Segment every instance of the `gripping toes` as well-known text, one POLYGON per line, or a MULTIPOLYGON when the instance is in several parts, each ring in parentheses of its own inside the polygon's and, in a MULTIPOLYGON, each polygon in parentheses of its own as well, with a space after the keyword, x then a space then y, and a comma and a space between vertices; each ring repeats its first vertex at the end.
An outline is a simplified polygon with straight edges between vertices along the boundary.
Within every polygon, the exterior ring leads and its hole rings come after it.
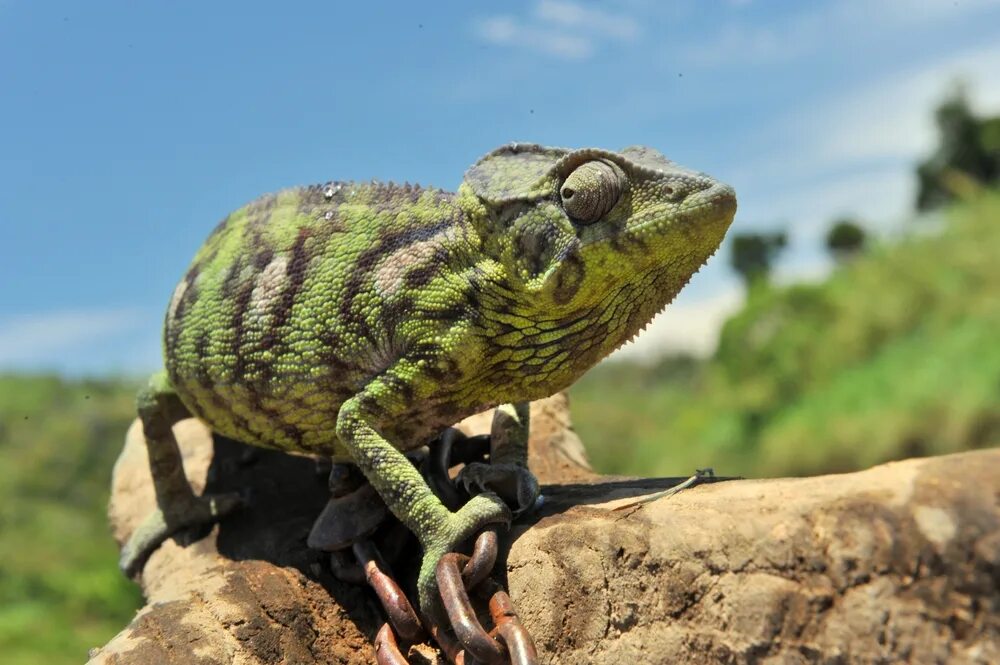
POLYGON ((540 488, 536 478, 528 468, 518 463, 501 463, 497 464, 471 463, 463 468, 456 479, 470 495, 477 495, 484 492, 494 492, 510 507, 515 518, 530 510, 535 506, 540 494, 540 488))
POLYGON ((491 492, 476 495, 458 511, 451 514, 447 521, 434 535, 423 542, 424 552, 418 582, 419 605, 425 614, 432 617, 441 617, 440 600, 435 573, 438 562, 444 554, 455 551, 466 541, 470 539, 489 526, 500 524, 506 526, 510 523, 511 513, 504 501, 491 492))

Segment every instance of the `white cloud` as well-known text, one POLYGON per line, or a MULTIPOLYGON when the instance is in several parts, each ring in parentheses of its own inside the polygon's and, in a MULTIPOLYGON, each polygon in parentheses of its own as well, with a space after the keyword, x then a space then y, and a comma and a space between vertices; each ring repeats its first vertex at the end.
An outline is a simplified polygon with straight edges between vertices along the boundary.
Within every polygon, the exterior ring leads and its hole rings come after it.
POLYGON ((56 367, 68 364, 65 359, 74 352, 85 354, 89 345, 97 343, 106 346, 109 338, 115 338, 135 332, 140 326, 148 324, 149 315, 137 309, 64 310, 15 316, 6 319, 0 323, 0 366, 16 367, 45 365, 56 367))
POLYGON ((613 13, 567 0, 539 0, 529 15, 522 17, 507 15, 496 15, 479 19, 474 26, 475 33, 487 43, 540 52, 560 59, 575 60, 586 59, 594 53, 601 43, 612 40, 622 42, 631 41, 639 35, 639 24, 632 17, 613 13))
POLYGON ((812 46, 812 27, 799 27, 783 32, 772 26, 755 26, 740 24, 729 24, 722 27, 718 33, 704 42, 694 42, 684 47, 680 54, 681 60, 687 65, 698 67, 710 67, 733 64, 737 60, 747 63, 760 64, 790 59, 812 46))
POLYGON ((740 194, 740 219, 773 223, 785 220, 791 223, 793 235, 803 242, 818 242, 827 223, 834 217, 851 213, 885 227, 910 213, 914 196, 913 165, 932 150, 937 138, 931 111, 957 79, 967 81, 973 105, 980 113, 996 113, 1000 106, 1000 45, 958 52, 924 67, 887 73, 879 80, 854 89, 848 89, 793 109, 760 133, 771 138, 765 143, 775 147, 739 169, 732 178, 740 194))
POLYGON ((740 201, 741 213, 744 219, 758 220, 771 224, 785 220, 791 223, 797 239, 810 242, 820 242, 827 223, 834 217, 849 215, 886 222, 906 215, 912 206, 913 180, 909 170, 894 166, 853 171, 844 175, 821 177, 813 184, 792 188, 784 192, 765 192, 755 195, 752 188, 747 188, 748 194, 740 201))
POLYGON ((960 52, 924 68, 896 73, 874 84, 848 93, 816 110, 810 128, 819 138, 815 154, 821 159, 835 164, 853 163, 859 160, 891 158, 914 159, 934 148, 936 137, 931 111, 957 79, 967 82, 974 105, 984 112, 991 112, 1000 107, 1000 44, 988 47, 960 52))
POLYGON ((540 0, 535 9, 535 14, 538 19, 569 28, 626 41, 635 38, 639 33, 638 23, 630 17, 618 15, 565 0, 540 0))
POLYGON ((871 18, 873 9, 877 9, 880 17, 892 18, 897 21, 906 23, 939 21, 943 18, 956 17, 977 13, 984 9, 1000 5, 1000 0, 881 0, 876 8, 875 3, 861 2, 855 2, 850 5, 852 12, 871 18))
POLYGON ((788 62, 805 54, 843 47, 843 40, 888 40, 892 34, 922 26, 934 26, 963 19, 1000 4, 1000 0, 884 0, 876 3, 865 0, 842 0, 828 3, 800 3, 800 10, 762 26, 741 22, 723 24, 716 35, 686 46, 679 55, 688 65, 700 67, 788 62))
POLYGON ((563 33, 555 29, 535 26, 523 23, 512 17, 506 16, 495 16, 480 20, 476 26, 476 32, 485 41, 499 45, 531 49, 564 59, 584 59, 592 54, 593 48, 589 41, 581 37, 563 33))
POLYGON ((610 356, 611 360, 651 361, 670 353, 684 352, 704 357, 714 352, 722 325, 729 316, 739 309, 744 299, 742 288, 734 286, 713 296, 697 299, 688 299, 684 295, 655 317, 644 332, 610 356))

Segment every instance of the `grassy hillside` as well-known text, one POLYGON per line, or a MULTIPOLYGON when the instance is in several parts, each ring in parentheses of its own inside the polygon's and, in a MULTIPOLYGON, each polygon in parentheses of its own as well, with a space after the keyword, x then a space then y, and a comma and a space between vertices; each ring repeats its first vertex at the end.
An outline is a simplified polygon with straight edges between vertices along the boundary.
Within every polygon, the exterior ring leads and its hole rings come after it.
POLYGON ((129 621, 142 600, 136 586, 124 579, 116 567, 117 549, 109 534, 105 512, 111 468, 123 442, 124 432, 134 413, 134 386, 116 381, 65 381, 58 378, 0 375, 0 550, 0 661, 12 665, 84 662, 88 648, 101 645, 129 621))
POLYGON ((571 390, 575 422, 598 467, 609 472, 640 474, 686 474, 696 467, 713 466, 721 472, 754 475, 808 474, 860 468, 891 459, 1000 444, 1000 260, 1000 193, 989 193, 950 209, 940 229, 876 248, 837 269, 824 284, 756 289, 744 309, 725 325, 716 356, 702 364, 672 359, 653 367, 639 368, 610 364, 598 367, 571 390))

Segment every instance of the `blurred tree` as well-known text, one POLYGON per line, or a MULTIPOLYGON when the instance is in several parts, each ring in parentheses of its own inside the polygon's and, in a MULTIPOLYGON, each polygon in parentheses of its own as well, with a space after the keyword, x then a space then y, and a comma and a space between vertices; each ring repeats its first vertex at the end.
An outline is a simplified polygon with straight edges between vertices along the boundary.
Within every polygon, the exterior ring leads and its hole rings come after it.
POLYGON ((784 231, 768 233, 746 233, 733 235, 730 258, 730 265, 741 277, 748 289, 758 282, 766 283, 774 260, 787 243, 787 237, 784 231))
POLYGON ((982 120, 980 127, 980 140, 983 150, 988 154, 992 156, 994 165, 994 178, 1000 178, 1000 116, 992 116, 982 120))
POLYGON ((980 118, 973 113, 969 106, 965 88, 959 84, 936 110, 936 122, 939 134, 939 144, 934 154, 927 160, 918 165, 917 174, 919 183, 916 203, 918 211, 937 208, 953 200, 964 190, 976 189, 977 185, 1000 183, 1000 117, 980 118))
POLYGON ((679 386, 690 386, 697 382, 703 363, 699 358, 687 353, 675 352, 663 356, 654 364, 648 368, 648 376, 651 382, 659 383, 665 381, 670 381, 679 386))
POLYGON ((849 218, 840 218, 833 223, 826 236, 825 243, 827 249, 836 260, 844 260, 855 255, 864 247, 866 236, 864 229, 856 220, 849 218))

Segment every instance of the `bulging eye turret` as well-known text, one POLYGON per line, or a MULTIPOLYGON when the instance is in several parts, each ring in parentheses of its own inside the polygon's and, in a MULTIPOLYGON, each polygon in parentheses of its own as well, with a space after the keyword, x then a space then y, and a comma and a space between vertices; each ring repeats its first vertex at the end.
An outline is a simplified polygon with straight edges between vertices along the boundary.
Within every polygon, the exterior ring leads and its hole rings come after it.
POLYGON ((560 190, 562 205, 571 218, 582 224, 590 224, 598 221, 614 208, 621 196, 627 183, 626 176, 620 167, 611 162, 603 160, 593 160, 585 163, 575 169, 564 181, 560 190))

